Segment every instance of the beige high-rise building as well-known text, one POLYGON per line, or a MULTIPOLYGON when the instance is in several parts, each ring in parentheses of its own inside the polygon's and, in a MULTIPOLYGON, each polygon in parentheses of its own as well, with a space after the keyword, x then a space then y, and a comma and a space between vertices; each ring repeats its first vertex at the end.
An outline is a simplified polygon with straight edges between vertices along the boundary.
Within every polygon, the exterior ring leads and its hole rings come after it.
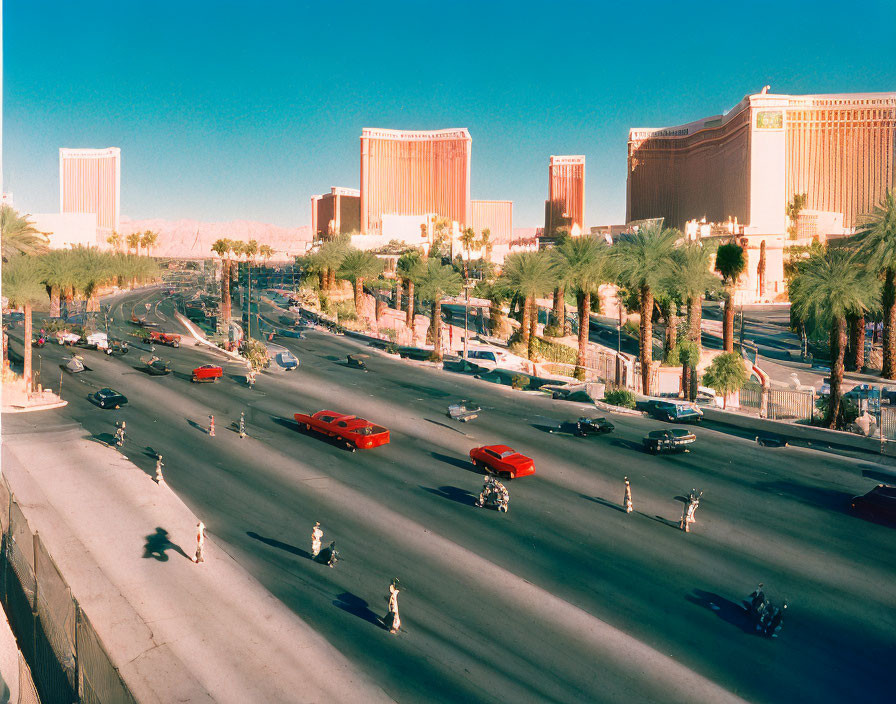
POLYGON ((683 229, 689 219, 723 222, 735 217, 744 227, 744 235, 771 235, 786 233, 786 207, 795 194, 807 194, 805 210, 842 215, 843 229, 850 230, 879 203, 887 188, 896 188, 896 92, 791 96, 764 92, 747 96, 726 113, 674 127, 630 129, 628 145, 627 221, 664 217, 667 225, 683 229))

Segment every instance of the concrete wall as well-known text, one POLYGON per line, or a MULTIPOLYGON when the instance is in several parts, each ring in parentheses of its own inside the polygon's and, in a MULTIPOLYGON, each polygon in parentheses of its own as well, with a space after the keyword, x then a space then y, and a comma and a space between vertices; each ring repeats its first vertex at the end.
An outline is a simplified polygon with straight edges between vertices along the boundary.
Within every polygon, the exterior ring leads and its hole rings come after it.
POLYGON ((62 249, 80 245, 104 248, 109 248, 97 226, 97 215, 93 213, 51 213, 47 214, 34 214, 30 216, 35 228, 39 231, 50 234, 50 249, 62 249))

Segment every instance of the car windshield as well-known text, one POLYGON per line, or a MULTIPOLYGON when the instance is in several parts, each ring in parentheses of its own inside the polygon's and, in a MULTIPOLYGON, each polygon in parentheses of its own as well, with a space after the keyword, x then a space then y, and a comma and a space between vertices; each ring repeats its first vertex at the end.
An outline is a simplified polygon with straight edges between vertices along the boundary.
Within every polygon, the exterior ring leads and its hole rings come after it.
POLYGON ((880 496, 889 498, 896 499, 896 487, 892 486, 880 486, 871 491, 876 494, 880 496))
POLYGON ((386 432, 386 428, 381 426, 373 425, 369 425, 362 428, 357 429, 357 434, 366 436, 378 434, 386 432))

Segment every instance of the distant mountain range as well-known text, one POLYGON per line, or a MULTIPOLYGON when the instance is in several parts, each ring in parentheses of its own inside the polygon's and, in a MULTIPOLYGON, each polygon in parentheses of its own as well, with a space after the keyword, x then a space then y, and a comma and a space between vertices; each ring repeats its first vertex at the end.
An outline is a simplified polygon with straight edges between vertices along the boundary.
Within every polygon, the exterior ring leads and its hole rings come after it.
POLYGON ((287 228, 265 223, 241 220, 226 222, 203 222, 187 219, 172 221, 161 219, 131 220, 122 216, 119 230, 123 235, 150 230, 159 233, 158 241, 152 252, 154 256, 205 257, 210 256, 212 243, 222 238, 246 241, 254 239, 260 244, 269 244, 276 252, 275 259, 285 258, 305 252, 305 245, 311 238, 311 226, 287 228))

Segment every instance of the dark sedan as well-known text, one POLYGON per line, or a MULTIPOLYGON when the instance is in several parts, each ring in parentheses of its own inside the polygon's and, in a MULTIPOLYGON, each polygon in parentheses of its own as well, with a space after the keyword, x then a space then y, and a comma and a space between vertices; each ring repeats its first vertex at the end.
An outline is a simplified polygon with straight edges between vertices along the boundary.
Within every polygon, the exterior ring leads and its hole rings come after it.
POLYGON ((703 418, 703 413, 693 404, 677 402, 650 400, 646 406, 646 410, 649 415, 660 420, 682 423, 689 422, 698 422, 703 418))
POLYGON ((873 521, 892 523, 896 524, 896 486, 880 484, 864 495, 853 497, 850 506, 854 512, 873 521))
POLYGON ((689 445, 696 441, 696 436, 689 431, 683 428, 673 428, 666 430, 659 430, 650 432, 643 440, 643 445, 645 450, 653 454, 662 452, 681 451, 687 451, 689 445))
POLYGON ((121 393, 109 388, 104 388, 88 396, 88 399, 103 409, 110 408, 117 409, 128 403, 128 399, 121 393))

